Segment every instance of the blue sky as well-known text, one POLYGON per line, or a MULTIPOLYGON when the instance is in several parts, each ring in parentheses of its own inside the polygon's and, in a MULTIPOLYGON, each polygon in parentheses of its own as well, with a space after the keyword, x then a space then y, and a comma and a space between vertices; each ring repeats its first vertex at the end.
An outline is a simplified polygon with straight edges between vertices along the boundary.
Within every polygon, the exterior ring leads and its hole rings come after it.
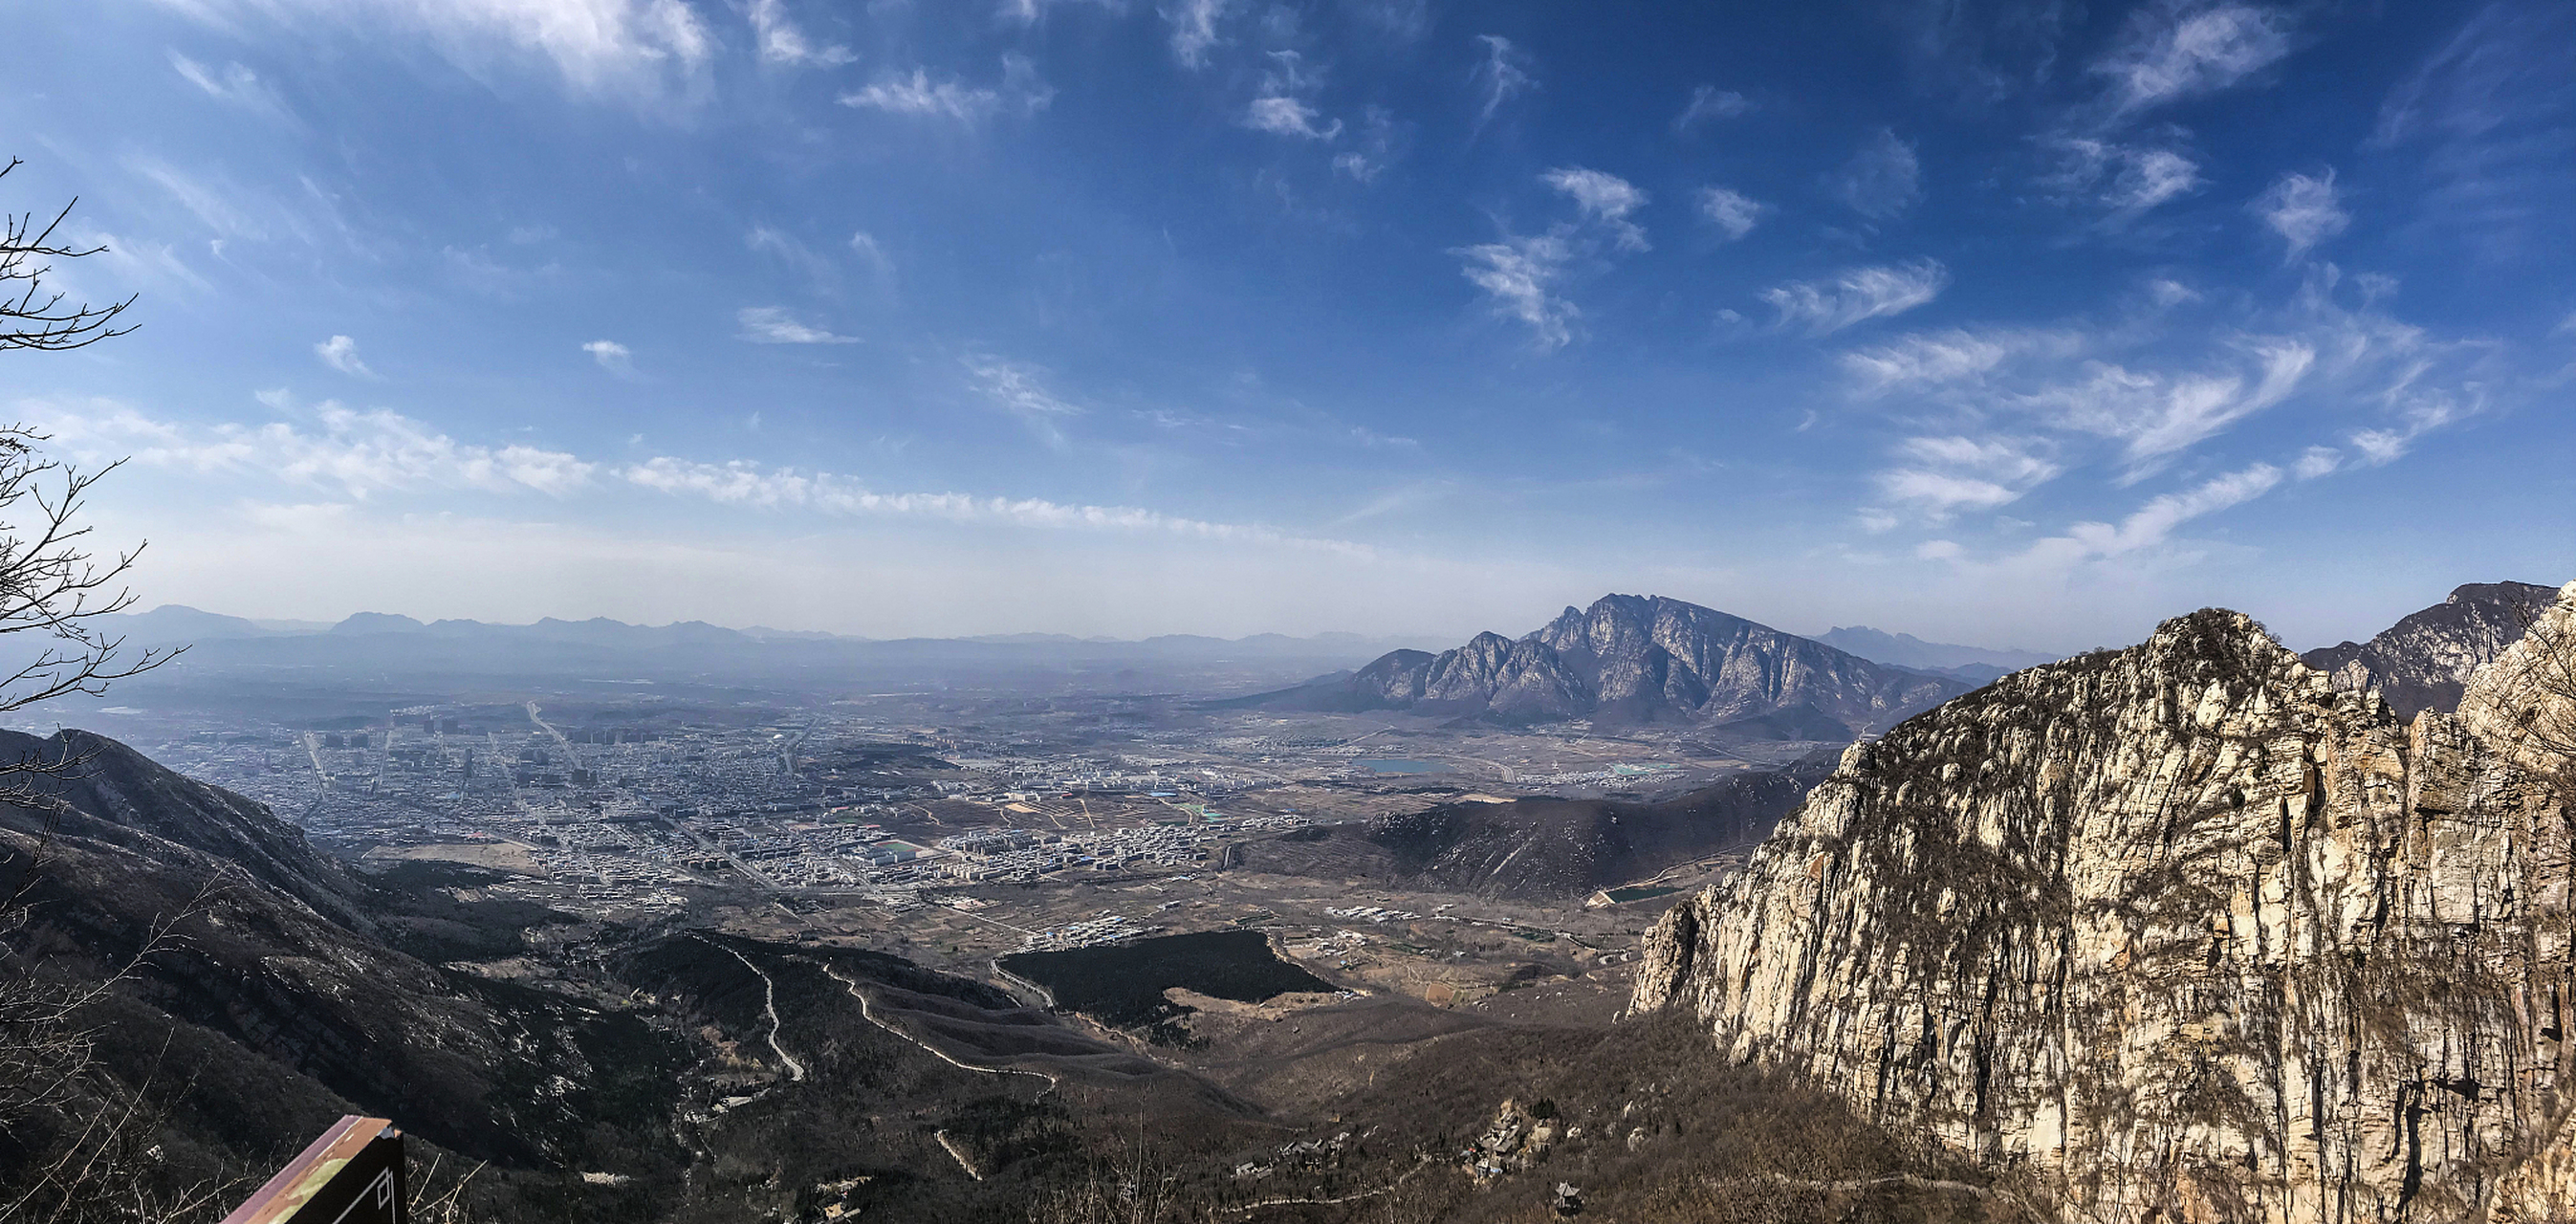
POLYGON ((13 211, 82 199, 70 225, 112 251, 56 269, 60 284, 96 299, 140 292, 138 333, 73 355, 9 355, 0 397, 80 458, 133 457, 98 497, 102 539, 149 537, 138 593, 243 615, 682 618, 862 633, 1517 632, 1609 590, 1671 593, 1802 631, 1860 622, 1942 639, 2065 649, 2133 640, 2158 618, 2212 603, 2247 609, 2300 646, 2371 631, 2465 580, 2575 577, 2576 11, 2559 4, 1442 5, 1423 0, 959 0, 100 0, 17 15, 0 118, 22 167, 0 184, 13 211))

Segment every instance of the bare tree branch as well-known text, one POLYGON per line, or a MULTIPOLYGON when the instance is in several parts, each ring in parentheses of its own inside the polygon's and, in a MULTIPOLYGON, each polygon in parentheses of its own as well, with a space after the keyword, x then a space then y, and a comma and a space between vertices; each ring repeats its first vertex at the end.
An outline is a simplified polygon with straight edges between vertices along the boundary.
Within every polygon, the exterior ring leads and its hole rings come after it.
MULTIPOLYGON (((49 260, 82 258, 107 251, 105 244, 81 248, 54 237, 78 199, 74 199, 38 229, 38 212, 0 214, 0 349, 70 350, 129 333, 134 325, 114 326, 115 321, 135 302, 135 296, 100 308, 84 302, 66 306, 64 293, 46 290, 44 279, 53 270, 49 260)), ((13 157, 0 171, 1 179, 23 163, 13 157)))

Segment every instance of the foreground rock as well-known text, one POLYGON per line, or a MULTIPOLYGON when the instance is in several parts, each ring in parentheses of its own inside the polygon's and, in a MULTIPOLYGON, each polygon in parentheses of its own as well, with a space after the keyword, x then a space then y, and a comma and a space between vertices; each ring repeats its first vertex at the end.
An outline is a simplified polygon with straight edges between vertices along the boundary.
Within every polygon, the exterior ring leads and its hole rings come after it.
MULTIPOLYGON (((2021 1167, 2083 1218, 2308 1221, 2564 1218, 2576 1198, 2568 1115, 2571 923, 2570 813, 2502 693, 2529 706, 2534 649, 2516 648, 2469 682, 2465 718, 2433 711, 2403 724, 2373 694, 2342 691, 2239 614, 2212 610, 2166 622, 2145 645, 2024 671, 1856 746, 1734 879, 1674 909, 1649 935, 1635 1006, 1690 1008, 1712 1025, 1725 1052, 1798 1070, 1893 1128, 1918 1130, 1996 1167, 2021 1167)), ((2576 583, 2543 625, 2576 632, 2576 583)))

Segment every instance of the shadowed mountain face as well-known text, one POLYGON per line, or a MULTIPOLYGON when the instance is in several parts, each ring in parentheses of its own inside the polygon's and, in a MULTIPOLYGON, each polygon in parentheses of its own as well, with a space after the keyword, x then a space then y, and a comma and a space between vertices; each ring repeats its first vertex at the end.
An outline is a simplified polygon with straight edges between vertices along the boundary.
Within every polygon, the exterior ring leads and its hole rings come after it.
POLYGON ((2302 658, 2308 665, 2334 675, 2336 688, 2354 692, 2376 683, 2391 709, 2405 720, 2426 709, 2455 712, 2470 674, 2522 637, 2528 624, 2557 599, 2556 588, 2517 582, 2460 585, 2441 603, 2408 615, 2366 643, 2347 642, 2306 652, 2302 658))
POLYGON ((897 1220, 1017 1220, 1089 1132, 1114 1133, 1123 1117, 1094 1117, 1075 1089, 1219 1137, 1251 1108, 1119 1047, 1092 1040, 992 989, 881 954, 700 935, 617 934, 488 888, 502 877, 448 865, 410 864, 383 877, 355 877, 257 802, 181 776, 115 742, 75 730, 49 738, 0 735, 0 761, 73 759, 64 778, 17 774, 18 796, 0 796, 0 887, 21 906, 0 924, 0 1039, 32 1034, 27 991, 90 996, 72 1020, 96 1056, 90 1067, 33 1100, 8 1078, 32 1064, 0 1045, 0 1202, 16 1202, 55 1155, 98 1143, 94 1122, 140 1102, 128 1147, 151 1152, 137 1193, 274 1168, 343 1113, 395 1117, 429 1157, 479 1172, 466 1202, 474 1219, 737 1223, 800 1217, 795 1198, 817 1184, 837 1184, 847 1214, 897 1220), (599 940, 529 976, 527 958, 571 940, 599 940), (957 1167, 956 1150, 972 1151, 979 1176, 929 1177, 957 1167))
POLYGON ((1385 880, 1410 886, 1524 901, 1562 901, 1636 881, 1695 859, 1756 844, 1832 769, 1835 754, 1824 751, 1777 771, 1746 771, 1704 788, 1655 802, 1537 797, 1501 802, 1462 801, 1381 817, 1362 825, 1314 826, 1240 848, 1234 866, 1288 875, 1385 880))
POLYGON ((65 731, 44 739, 13 731, 0 731, 0 766, 65 767, 58 773, 24 773, 0 778, 0 786, 18 789, 29 802, 0 812, 0 825, 35 829, 50 824, 58 836, 114 847, 152 862, 166 859, 178 850, 230 867, 342 926, 361 932, 373 930, 362 903, 363 889, 338 862, 313 848, 300 831, 276 819, 263 805, 232 792, 191 779, 163 767, 116 741, 78 731, 65 731))
POLYGON ((1260 702, 1280 707, 1348 710, 1399 709, 1524 723, 1586 718, 1614 724, 1731 722, 1796 709, 1805 721, 1830 720, 1857 731, 1883 727, 1965 690, 1962 683, 1883 666, 1819 643, 1700 606, 1663 597, 1610 595, 1586 609, 1569 608, 1551 623, 1518 641, 1484 632, 1462 647, 1435 655, 1417 651, 1393 651, 1351 675, 1262 696, 1260 702))

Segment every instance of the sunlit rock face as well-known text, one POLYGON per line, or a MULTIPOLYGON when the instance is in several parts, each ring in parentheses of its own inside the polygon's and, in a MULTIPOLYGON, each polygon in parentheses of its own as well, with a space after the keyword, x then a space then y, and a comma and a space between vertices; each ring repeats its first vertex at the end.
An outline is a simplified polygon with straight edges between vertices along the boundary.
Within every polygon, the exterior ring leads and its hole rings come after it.
MULTIPOLYGON (((2164 623, 2145 645, 2023 671, 1856 746, 1738 875, 1671 911, 1649 935, 1634 1004, 1689 1007, 1711 1022, 1723 1052, 1799 1069, 1873 1114, 2029 1176, 2090 1219, 2294 1221, 2560 1219, 2576 1213, 2576 1128, 2564 1128, 2571 1001, 2570 816, 2542 761, 2491 699, 2533 655, 2512 651, 2471 678, 2462 716, 2432 712, 2401 724, 2372 693, 2341 691, 2242 615, 2212 609, 2164 623)), ((2542 623, 2576 629, 2576 583, 2542 623)))

